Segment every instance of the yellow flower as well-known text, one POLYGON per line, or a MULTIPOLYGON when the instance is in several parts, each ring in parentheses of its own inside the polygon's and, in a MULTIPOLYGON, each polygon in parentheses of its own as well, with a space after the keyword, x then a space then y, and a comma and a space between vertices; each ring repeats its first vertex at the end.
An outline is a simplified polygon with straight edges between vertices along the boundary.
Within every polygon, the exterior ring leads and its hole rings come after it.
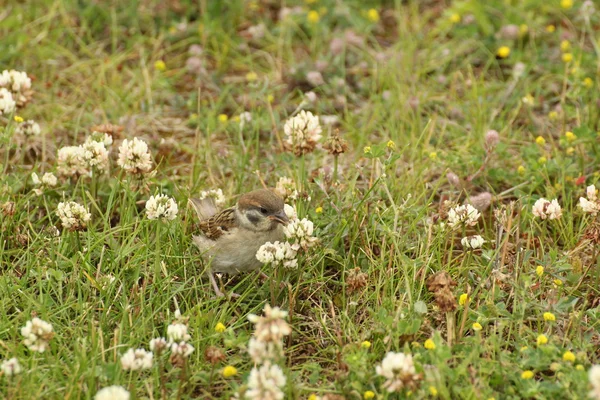
POLYGON ((526 168, 522 165, 520 165, 517 169, 518 174, 520 175, 524 175, 526 171, 526 168))
POLYGON ((481 331, 482 329, 482 325, 480 323, 476 322, 472 324, 472 329, 475 331, 481 331))
POLYGON ((453 13, 450 17, 450 21, 455 24, 460 22, 461 20, 461 16, 457 13, 453 13))
POLYGON ((537 136, 535 140, 535 142, 539 145, 544 145, 546 143, 545 139, 541 136, 537 136))
POLYGON ((314 394, 311 394, 308 398, 307 400, 317 400, 318 398, 318 396, 314 394))
POLYGON ((215 331, 218 333, 223 333, 224 331, 225 333, 226 327, 223 323, 219 322, 215 327, 215 331))
POLYGON ((565 52, 570 49, 570 42, 567 40, 563 40, 560 45, 560 47, 561 51, 565 52))
POLYGON ((569 131, 568 131, 564 133, 567 141, 571 142, 576 140, 577 138, 577 137, 573 132, 569 131))
POLYGON ((588 89, 593 87, 594 83, 594 82, 591 77, 586 77, 583 81, 583 85, 588 89))
POLYGON ((361 347, 367 349, 371 347, 371 342, 366 340, 361 343, 361 347))
POLYGON ((438 395, 438 391, 434 386, 430 386, 429 389, 430 394, 434 397, 436 397, 438 395))
POLYGON ((165 71, 167 68, 165 62, 162 60, 157 60, 154 64, 154 68, 158 71, 165 71))
POLYGON ((509 47, 507 46, 500 46, 502 47, 498 48, 496 54, 498 57, 503 59, 508 57, 509 56, 511 51, 509 47))
POLYGON ((386 145, 387 147, 391 149, 395 149, 396 147, 396 145, 394 141, 390 140, 389 140, 386 145))
POLYGON ((584 370, 584 366, 580 364, 579 364, 575 366, 576 370, 582 371, 584 370))
POLYGON ((573 362, 577 359, 576 358, 575 354, 570 351, 567 351, 563 354, 562 359, 565 361, 569 362, 573 362))
POLYGON ((573 59, 573 55, 570 53, 565 53, 563 54, 562 55, 562 61, 566 63, 568 63, 572 61, 573 59))
POLYGON ((540 265, 539 264, 536 268, 536 273, 539 277, 543 276, 544 272, 544 267, 540 265))
POLYGON ((14 116, 14 121, 18 123, 22 123, 24 120, 23 118, 17 115, 14 116))
POLYGON ((521 377, 523 379, 530 379, 534 377, 534 373, 532 371, 528 370, 522 372, 521 377))
POLYGON ((220 114, 218 117, 219 122, 224 123, 226 123, 228 120, 228 116, 225 114, 220 114))
POLYGON ((372 391, 365 391, 363 395, 363 398, 367 400, 375 398, 375 393, 372 391))
POLYGON ((363 150, 364 154, 370 154, 371 152, 371 147, 369 146, 365 146, 363 150))
POLYGON ((561 8, 565 9, 569 9, 573 7, 573 0, 561 0, 560 3, 561 8))
POLYGON ((427 339, 424 343, 424 347, 429 350, 433 350, 437 347, 432 339, 427 339))
POLYGON ((524 104, 529 106, 533 106, 535 102, 535 98, 530 94, 528 94, 522 98, 523 105, 524 104))
POLYGON ((375 23, 379 21, 380 20, 380 16, 378 10, 373 8, 372 8, 367 11, 367 17, 370 21, 375 23))
POLYGON ((257 76, 256 72, 251 71, 246 74, 246 80, 251 82, 252 81, 256 81, 258 78, 258 74, 257 76))
POLYGON ((432 152, 430 154, 429 152, 429 157, 432 161, 433 160, 437 159, 437 152, 432 152))
POLYGON ((314 24, 320 21, 320 16, 318 12, 314 10, 312 10, 308 12, 307 17, 308 22, 314 24))
POLYGON ((538 158, 538 163, 541 164, 545 164, 547 162, 547 158, 543 156, 542 156, 538 158))
POLYGON ((222 372, 222 376, 225 378, 229 378, 234 376, 237 375, 237 370, 235 367, 231 366, 227 366, 223 368, 222 372))
POLYGON ((536 341, 538 346, 544 345, 548 343, 548 339, 546 335, 542 334, 541 334, 537 336, 537 341, 536 341))
POLYGON ((464 293, 459 296, 459 305, 464 306, 466 303, 468 299, 468 294, 466 293, 464 293))
POLYGON ((528 26, 525 24, 521 24, 519 27, 519 34, 522 36, 526 35, 528 32, 528 26))
POLYGON ((274 96, 271 94, 270 93, 267 97, 268 104, 269 103, 273 103, 274 99, 274 96))
POLYGON ((558 191, 562 190, 563 186, 558 182, 557 182, 554 184, 554 188, 558 191))
POLYGON ((421 347, 421 344, 419 342, 415 341, 410 344, 415 348, 417 348, 421 347))
POLYGON ((177 28, 173 26, 169 28, 169 33, 171 34, 175 34, 177 32, 177 28))
POLYGON ((563 281, 559 279, 554 279, 553 281, 556 286, 561 286, 563 285, 563 281))
POLYGON ((553 33, 555 30, 555 26, 551 24, 546 26, 546 32, 551 33, 553 33))
POLYGON ((527 350, 528 348, 528 346, 524 346, 520 348, 520 351, 523 352, 527 350))
POLYGON ((547 321, 556 321, 556 318, 554 314, 550 312, 545 312, 543 315, 544 320, 547 321))
POLYGON ((549 119, 552 120, 556 120, 558 117, 558 112, 556 111, 550 111, 548 114, 549 119))
POLYGON ((323 207, 320 206, 316 208, 315 211, 318 215, 319 214, 323 212, 323 207))

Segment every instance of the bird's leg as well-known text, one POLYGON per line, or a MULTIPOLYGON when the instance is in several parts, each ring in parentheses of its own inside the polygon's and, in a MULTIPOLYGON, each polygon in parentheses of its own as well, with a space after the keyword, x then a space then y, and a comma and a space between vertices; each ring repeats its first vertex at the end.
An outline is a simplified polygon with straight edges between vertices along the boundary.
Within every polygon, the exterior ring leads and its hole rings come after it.
POLYGON ((209 279, 218 298, 219 297, 224 297, 224 294, 220 289, 214 277, 214 275, 212 271, 210 269, 208 272, 209 279))
MULTIPOLYGON (((212 271, 213 270, 209 270, 208 273, 209 279, 212 285, 214 290, 217 297, 225 297, 225 293, 222 292, 219 287, 212 271)), ((230 298, 237 298, 241 297, 241 296, 235 293, 232 292, 228 294, 230 298)))

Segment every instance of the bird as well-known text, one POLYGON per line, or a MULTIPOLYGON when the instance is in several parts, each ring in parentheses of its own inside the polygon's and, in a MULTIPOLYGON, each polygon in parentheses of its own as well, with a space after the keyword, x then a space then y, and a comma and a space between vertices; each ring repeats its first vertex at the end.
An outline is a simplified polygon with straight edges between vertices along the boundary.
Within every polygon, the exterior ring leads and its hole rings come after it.
POLYGON ((213 198, 207 197, 203 199, 189 198, 188 202, 195 211, 200 221, 198 225, 199 235, 192 235, 193 243, 202 251, 209 266, 207 272, 211 283, 218 298, 224 296, 216 282, 213 272, 221 273, 234 274, 258 269, 262 264, 256 257, 256 253, 262 245, 268 242, 280 241, 284 239, 283 226, 288 223, 289 219, 284 210, 284 200, 273 191, 268 189, 258 189, 242 195, 234 206, 223 210, 219 212, 213 198))

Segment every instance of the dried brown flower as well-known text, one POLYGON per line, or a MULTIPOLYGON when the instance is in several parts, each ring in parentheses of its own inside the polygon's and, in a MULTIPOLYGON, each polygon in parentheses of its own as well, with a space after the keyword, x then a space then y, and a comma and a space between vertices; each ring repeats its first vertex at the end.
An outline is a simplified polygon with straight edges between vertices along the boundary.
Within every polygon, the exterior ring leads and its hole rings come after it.
POLYGON ((101 125, 96 125, 91 127, 91 131, 94 131, 108 134, 114 137, 119 138, 121 137, 121 133, 124 129, 125 128, 119 125, 109 124, 99 124, 101 125))
POLYGON ((222 350, 214 346, 211 346, 207 347, 204 353, 204 357, 207 362, 213 365, 217 364, 225 360, 226 359, 225 355, 222 350))
POLYGON ((337 155, 342 154, 348 151, 348 146, 346 141, 340 137, 339 131, 337 128, 334 133, 330 136, 324 145, 324 149, 328 151, 331 155, 337 155))
POLYGON ((3 215, 6 217, 12 216, 16 213, 16 208, 15 203, 11 201, 6 201, 8 202, 3 203, 1 207, 3 215))
POLYGON ((452 279, 448 273, 444 271, 441 271, 427 278, 427 287, 429 291, 433 293, 436 303, 442 312, 450 312, 455 310, 457 301, 452 291, 456 286, 456 282, 452 279))
POLYGON ((357 267, 349 271, 346 281, 348 292, 351 293, 359 290, 367 286, 368 280, 368 274, 362 272, 360 268, 357 267))

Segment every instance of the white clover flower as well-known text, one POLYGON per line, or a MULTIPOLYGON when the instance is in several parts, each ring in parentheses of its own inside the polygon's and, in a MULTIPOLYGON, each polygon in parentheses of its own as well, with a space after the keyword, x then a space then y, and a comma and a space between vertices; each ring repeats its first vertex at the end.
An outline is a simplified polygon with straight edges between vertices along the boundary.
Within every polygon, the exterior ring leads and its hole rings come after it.
POLYGON ((22 372, 22 368, 17 358, 10 358, 12 359, 4 360, 0 365, 0 370, 5 376, 10 377, 20 374, 22 372))
POLYGON ((36 136, 40 135, 41 131, 39 124, 32 120, 28 120, 18 124, 15 130, 15 133, 20 135, 29 136, 36 136))
POLYGON ((448 213, 448 224, 453 228, 462 225, 471 226, 475 226, 480 216, 479 211, 470 204, 461 205, 451 209, 448 213))
POLYGON ((56 176, 52 173, 48 173, 50 172, 43 174, 41 181, 44 185, 51 187, 53 187, 57 185, 58 181, 56 176))
POLYGON ((89 170, 95 170, 100 172, 104 172, 108 169, 109 159, 109 153, 105 146, 104 142, 96 141, 88 138, 82 146, 82 158, 86 165, 89 170))
POLYGON ((597 202, 593 201, 589 201, 588 199, 581 197, 580 196, 578 205, 582 210, 583 212, 588 213, 589 213, 595 216, 600 210, 600 206, 597 202))
POLYGON ((280 400, 284 399, 284 394, 283 389, 286 383, 286 378, 280 367, 276 365, 265 364, 259 368, 255 367, 251 370, 247 384, 248 388, 244 395, 245 399, 258 400, 280 400))
POLYGON ((292 178, 285 177, 281 177, 276 184, 275 188, 275 192, 280 195, 284 199, 289 199, 294 200, 297 198, 298 194, 295 183, 292 178))
POLYGON ((153 359, 153 353, 146 350, 142 348, 136 349, 131 348, 122 355, 120 360, 123 370, 130 370, 132 371, 149 369, 152 367, 153 359))
POLYGON ((41 183, 41 181, 37 173, 33 172, 31 175, 32 183, 35 186, 39 186, 41 183))
POLYGON ((0 115, 4 115, 12 113, 16 108, 16 104, 14 100, 11 92, 4 88, 0 88, 0 115))
POLYGON ((547 219, 551 220, 558 219, 562 216, 562 211, 561 207, 556 199, 549 201, 544 198, 539 198, 534 204, 532 209, 532 213, 537 217, 543 220, 547 219))
POLYGON ((199 198, 201 200, 202 200, 209 197, 213 198, 215 205, 219 206, 224 204, 226 200, 224 195, 222 189, 218 188, 220 189, 213 189, 206 191, 201 191, 199 198))
POLYGON ((589 397, 596 400, 600 400, 600 365, 594 365, 589 369, 588 374, 589 382, 592 386, 592 390, 589 394, 589 397))
POLYGON ((184 341, 189 341, 191 338, 187 331, 188 327, 184 324, 179 323, 170 324, 167 328, 167 337, 169 341, 169 345, 170 343, 184 341))
POLYGON ((598 199, 598 191, 595 186, 596 185, 591 185, 586 188, 586 193, 588 200, 593 201, 597 201, 598 199))
POLYGON ((31 80, 25 72, 13 70, 4 70, 0 76, 0 87, 4 87, 14 93, 22 92, 31 88, 31 80))
POLYGON ((149 152, 147 143, 140 139, 135 138, 131 141, 125 139, 119 148, 118 164, 125 172, 133 174, 140 174, 148 172, 152 167, 152 162, 151 155, 149 152))
POLYGON ((56 214, 60 218, 62 226, 66 229, 69 229, 73 231, 84 229, 91 218, 91 215, 84 206, 72 201, 67 202, 60 202, 57 207, 56 214))
POLYGON ((156 196, 152 196, 147 200, 145 208, 147 217, 152 220, 161 219, 162 221, 173 220, 175 219, 178 213, 178 208, 177 204, 175 200, 163 194, 160 194, 156 196))
POLYGON ((483 244, 485 241, 482 236, 478 235, 472 235, 474 236, 469 236, 462 238, 461 243, 464 249, 476 249, 481 248, 483 244))
POLYGON ((191 345, 184 341, 182 341, 178 343, 177 342, 170 344, 170 348, 172 355, 173 356, 177 357, 178 356, 185 358, 187 358, 194 352, 195 348, 191 345))
POLYGON ((54 335, 53 328, 51 324, 36 317, 27 322, 25 326, 21 328, 20 332, 24 339, 24 343, 30 350, 42 353, 49 347, 49 342, 54 335))
POLYGON ((380 365, 376 366, 376 371, 377 375, 384 377, 386 380, 382 386, 390 393, 399 391, 416 379, 416 372, 411 354, 388 352, 382 361, 380 365))
POLYGON ((80 146, 67 146, 58 150, 57 165, 57 173, 62 176, 86 175, 88 172, 84 158, 84 149, 80 146))
POLYGON ((277 241, 273 243, 269 242, 262 245, 256 253, 256 257, 261 263, 266 264, 272 263, 275 265, 281 265, 287 268, 297 268, 297 252, 293 249, 291 244, 287 242, 281 242, 277 241))
POLYGON ((93 400, 130 400, 130 393, 126 389, 121 386, 113 385, 114 386, 109 386, 102 389, 97 392, 93 400))
POLYGON ((325 125, 334 125, 338 123, 339 121, 339 117, 336 115, 324 115, 320 116, 320 118, 321 122, 325 125))
POLYGON ((317 243, 318 239, 312 236, 314 228, 313 222, 304 217, 302 220, 298 219, 291 220, 288 224, 283 227, 283 231, 285 235, 289 240, 293 241, 292 248, 297 251, 301 248, 305 250, 311 247, 317 243))
POLYGON ((284 211, 286 215, 290 221, 298 219, 296 209, 292 206, 288 204, 284 204, 284 211))
POLYGON ((254 337, 258 340, 264 342, 280 342, 284 336, 291 334, 291 329, 286 320, 289 312, 281 310, 279 307, 271 307, 268 303, 264 309, 264 316, 258 316, 254 314, 248 314, 248 320, 255 324, 255 328, 254 337))
POLYGON ((318 117, 309 112, 303 110, 295 116, 287 120, 284 126, 285 142, 286 147, 298 156, 308 153, 313 151, 318 141, 321 137, 322 128, 321 128, 318 117))
POLYGON ((250 112, 244 111, 246 112, 242 112, 239 116, 239 124, 241 128, 247 123, 250 123, 252 120, 252 115, 250 112))
POLYGON ((103 143, 106 148, 107 148, 112 145, 113 141, 113 140, 112 136, 107 133, 103 132, 96 131, 92 131, 90 135, 86 140, 90 140, 103 143))
POLYGON ((156 353, 160 353, 168 347, 168 344, 165 338, 161 337, 159 337, 151 340, 149 344, 149 347, 151 351, 156 353))
POLYGON ((284 356, 283 355, 283 345, 281 341, 275 342, 265 342, 257 339, 253 337, 249 340, 248 347, 248 352, 253 362, 258 365, 264 364, 268 362, 273 362, 284 356))

